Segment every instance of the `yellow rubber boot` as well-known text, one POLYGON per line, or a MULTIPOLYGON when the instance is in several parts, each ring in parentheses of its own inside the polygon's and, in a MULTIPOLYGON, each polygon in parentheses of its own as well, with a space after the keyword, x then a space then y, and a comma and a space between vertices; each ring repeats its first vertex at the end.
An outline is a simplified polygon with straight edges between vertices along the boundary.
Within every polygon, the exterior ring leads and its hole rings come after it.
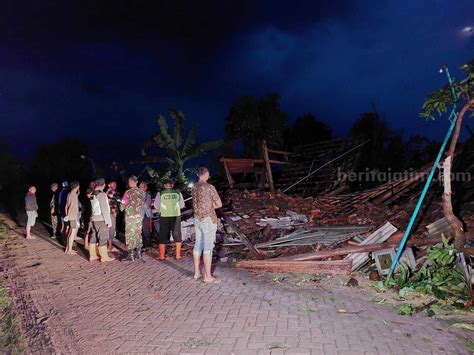
POLYGON ((99 260, 98 256, 97 255, 97 248, 96 250, 97 244, 93 243, 92 242, 89 246, 89 252, 90 256, 89 257, 89 261, 92 261, 99 260))
POLYGON ((99 246, 100 261, 102 262, 106 262, 115 260, 115 258, 109 256, 108 253, 107 245, 103 245, 105 246, 99 246))
POLYGON ((176 253, 176 259, 181 259, 181 248, 182 244, 181 242, 177 242, 175 243, 176 253))
POLYGON ((165 260, 166 249, 166 245, 164 244, 159 244, 159 260, 165 260))

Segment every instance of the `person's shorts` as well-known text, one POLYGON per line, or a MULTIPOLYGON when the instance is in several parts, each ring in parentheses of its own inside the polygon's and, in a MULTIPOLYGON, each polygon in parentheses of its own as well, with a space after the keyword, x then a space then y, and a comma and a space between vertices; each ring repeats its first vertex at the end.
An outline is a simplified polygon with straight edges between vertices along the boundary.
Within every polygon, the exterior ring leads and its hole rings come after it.
POLYGON ((38 215, 36 211, 26 211, 27 215, 27 227, 31 227, 35 225, 37 216, 38 215))
POLYGON ((78 220, 69 220, 68 222, 71 228, 74 229, 78 229, 80 226, 80 224, 78 220))
POLYGON ((212 222, 211 218, 208 217, 201 221, 197 218, 195 218, 195 231, 196 237, 195 244, 193 250, 194 253, 211 253, 214 248, 214 244, 216 239, 217 225, 212 222))

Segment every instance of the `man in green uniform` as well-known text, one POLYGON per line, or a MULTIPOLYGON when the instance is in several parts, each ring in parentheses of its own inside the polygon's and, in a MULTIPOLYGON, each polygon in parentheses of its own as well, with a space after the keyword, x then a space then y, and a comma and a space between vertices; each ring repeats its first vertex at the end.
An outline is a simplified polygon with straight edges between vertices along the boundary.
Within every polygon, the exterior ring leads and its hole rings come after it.
POLYGON ((143 244, 142 237, 142 213, 145 203, 145 195, 144 191, 138 188, 137 185, 138 180, 135 176, 131 176, 128 180, 129 189, 126 191, 122 200, 125 212, 125 238, 129 256, 124 260, 131 261, 141 258, 141 252, 143 244))
POLYGON ((176 249, 176 259, 181 259, 181 209, 184 208, 184 200, 182 194, 177 190, 173 188, 174 184, 172 180, 168 180, 163 183, 165 188, 161 193, 157 193, 154 205, 155 209, 159 210, 160 214, 159 243, 159 260, 164 260, 166 252, 166 245, 170 240, 170 235, 172 234, 176 249))

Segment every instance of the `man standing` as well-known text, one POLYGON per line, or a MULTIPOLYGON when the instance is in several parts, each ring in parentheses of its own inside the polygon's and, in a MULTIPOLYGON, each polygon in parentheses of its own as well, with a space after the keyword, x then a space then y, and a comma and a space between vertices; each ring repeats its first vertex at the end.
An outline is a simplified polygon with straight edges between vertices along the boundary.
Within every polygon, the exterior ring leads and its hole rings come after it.
POLYGON ((57 183, 53 183, 50 188, 53 194, 50 201, 51 223, 52 229, 52 233, 51 238, 53 238, 57 235, 58 229, 58 218, 59 196, 58 185, 57 183))
POLYGON ((197 173, 199 180, 194 186, 192 192, 193 206, 195 222, 196 239, 193 251, 194 269, 194 278, 197 279, 201 277, 200 262, 201 254, 203 255, 204 265, 204 282, 209 283, 219 283, 220 281, 213 277, 211 272, 212 260, 212 254, 214 247, 218 223, 218 219, 216 214, 215 209, 222 207, 222 202, 214 186, 207 182, 210 176, 209 171, 206 167, 199 167, 197 173))
POLYGON ((91 220, 92 214, 92 204, 93 194, 94 190, 87 188, 85 196, 82 200, 82 217, 84 232, 83 239, 84 237, 84 244, 85 250, 89 250, 89 237, 91 233, 92 229, 92 224, 91 220))
POLYGON ((26 235, 26 239, 35 239, 35 237, 31 235, 31 229, 35 224, 38 213, 37 214, 38 207, 36 197, 36 186, 30 186, 27 193, 25 197, 25 208, 27 216, 26 235))
POLYGON ((117 217, 119 210, 119 206, 120 196, 117 190, 117 184, 115 181, 111 181, 108 185, 107 195, 109 202, 111 217, 112 225, 109 229, 109 233, 108 248, 109 251, 116 251, 113 246, 113 241, 116 235, 116 229, 117 217))
POLYGON ((107 245, 107 241, 109 237, 109 229, 112 225, 110 213, 110 209, 107 194, 103 191, 105 187, 105 180, 101 178, 95 181, 95 188, 91 202, 92 208, 92 215, 91 219, 92 225, 92 232, 90 237, 89 252, 90 256, 89 261, 98 260, 96 248, 97 242, 99 245, 100 262, 105 262, 114 260, 114 258, 108 255, 107 245))
POLYGON ((69 225, 69 231, 67 235, 66 247, 65 248, 65 253, 69 255, 78 255, 73 249, 73 244, 80 226, 79 200, 78 198, 80 186, 79 182, 73 181, 70 186, 71 190, 67 197, 66 210, 66 215, 64 219, 69 225))
POLYGON ((143 209, 145 205, 145 192, 141 189, 137 187, 138 178, 132 175, 128 180, 129 189, 126 191, 122 200, 125 210, 125 239, 128 251, 128 257, 124 260, 131 261, 141 258, 141 251, 143 246, 142 233, 143 209))
POLYGON ((66 210, 67 197, 69 193, 69 184, 66 180, 62 184, 62 189, 59 193, 59 202, 58 206, 59 206, 58 210, 59 216, 61 223, 60 239, 60 243, 64 243, 68 230, 67 231, 68 225, 65 223, 64 218, 66 215, 65 208, 66 210))
POLYGON ((154 208, 160 211, 159 238, 159 260, 164 260, 166 252, 166 245, 170 240, 170 234, 172 234, 176 249, 176 259, 181 259, 181 209, 185 206, 182 194, 177 190, 173 189, 174 185, 173 180, 165 180, 164 185, 165 189, 160 193, 159 191, 155 198, 154 208))
POLYGON ((145 248, 151 246, 151 237, 152 219, 151 221, 152 215, 151 207, 152 201, 151 195, 148 191, 147 193, 148 187, 147 183, 142 181, 139 185, 139 187, 145 194, 145 202, 142 213, 142 228, 143 244, 145 248))

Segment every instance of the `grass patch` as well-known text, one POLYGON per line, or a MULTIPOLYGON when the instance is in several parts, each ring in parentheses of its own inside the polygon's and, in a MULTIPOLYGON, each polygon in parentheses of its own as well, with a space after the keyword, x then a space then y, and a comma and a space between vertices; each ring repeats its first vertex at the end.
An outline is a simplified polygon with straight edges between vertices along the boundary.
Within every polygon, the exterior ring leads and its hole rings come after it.
POLYGON ((14 354, 23 353, 20 344, 20 334, 18 328, 17 319, 15 313, 14 313, 12 304, 9 298, 5 288, 3 279, 0 283, 0 352, 8 354, 14 354))
POLYGON ((465 340, 466 342, 466 346, 467 344, 468 350, 472 353, 474 353, 474 342, 471 341, 467 339, 465 340))
MULTIPOLYGON (((13 308, 13 305, 6 290, 5 280, 0 279, 0 353, 11 354, 22 354, 24 351, 21 346, 20 335, 17 318, 13 308)), ((9 230, 7 226, 0 222, 0 244, 7 240, 9 230)))
POLYGON ((8 227, 1 222, 0 223, 0 241, 4 241, 7 238, 8 234, 8 227))

